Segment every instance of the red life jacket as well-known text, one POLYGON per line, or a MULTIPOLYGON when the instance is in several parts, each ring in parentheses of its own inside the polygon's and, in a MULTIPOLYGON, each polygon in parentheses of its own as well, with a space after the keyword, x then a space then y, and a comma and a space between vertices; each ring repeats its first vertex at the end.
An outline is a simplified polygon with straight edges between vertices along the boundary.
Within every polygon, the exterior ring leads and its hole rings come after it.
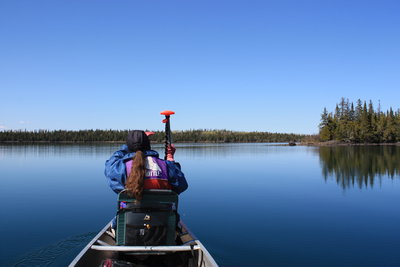
MULTIPOLYGON (((144 180, 144 189, 172 189, 172 188, 168 181, 168 170, 165 161, 160 159, 156 157, 147 156, 146 158, 145 156, 146 168, 144 180)), ((130 174, 133 160, 130 160, 125 163, 127 175, 128 178, 130 174)))

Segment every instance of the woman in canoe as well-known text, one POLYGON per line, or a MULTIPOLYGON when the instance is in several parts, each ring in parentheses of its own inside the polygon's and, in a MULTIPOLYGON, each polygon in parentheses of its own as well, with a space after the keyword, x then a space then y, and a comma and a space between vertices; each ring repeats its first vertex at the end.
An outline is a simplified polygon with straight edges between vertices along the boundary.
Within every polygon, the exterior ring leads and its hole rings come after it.
POLYGON ((179 194, 188 188, 187 182, 179 164, 174 161, 174 157, 175 149, 172 145, 168 147, 167 160, 160 159, 158 153, 150 148, 150 141, 146 133, 140 130, 135 130, 128 133, 127 140, 127 144, 122 146, 119 151, 118 149, 105 164, 105 174, 111 188, 114 192, 118 193, 125 189, 134 195, 136 199, 141 200, 143 189, 170 189, 179 194))

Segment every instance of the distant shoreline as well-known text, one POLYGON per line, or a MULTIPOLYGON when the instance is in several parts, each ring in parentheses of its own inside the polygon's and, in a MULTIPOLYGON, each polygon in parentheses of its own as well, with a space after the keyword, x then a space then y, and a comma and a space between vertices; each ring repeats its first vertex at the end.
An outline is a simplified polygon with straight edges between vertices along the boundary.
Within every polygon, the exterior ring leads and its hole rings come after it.
POLYGON ((354 143, 335 141, 329 141, 325 142, 301 142, 296 145, 303 146, 317 146, 319 147, 326 146, 324 147, 328 146, 332 147, 333 146, 400 146, 400 142, 390 143, 354 143))
MULTIPOLYGON (((305 142, 296 142, 296 146, 308 146, 323 147, 346 146, 400 146, 400 142, 392 143, 354 143, 335 141, 331 141, 321 142, 317 141, 313 142, 311 141, 305 142)), ((115 144, 122 145, 126 143, 123 141, 0 141, 0 144, 18 144, 22 145, 35 144, 80 144, 78 145, 87 144, 115 144)), ((174 142, 174 144, 188 144, 192 143, 197 144, 248 144, 252 143, 259 144, 275 144, 278 146, 294 146, 289 144, 289 142, 219 142, 203 141, 199 142, 191 141, 182 141, 178 142, 174 142)), ((153 142, 150 144, 159 145, 163 145, 163 142, 153 142)))
MULTIPOLYGON (((126 143, 123 141, 0 141, 0 144, 121 144, 121 145, 126 143)), ((172 142, 175 144, 187 144, 191 143, 200 144, 235 144, 243 143, 241 144, 252 143, 267 144, 282 143, 286 143, 284 142, 221 142, 203 141, 199 142, 199 141, 180 141, 176 142, 172 142)), ((151 144, 164 144, 164 142, 151 142, 151 144)))
MULTIPOLYGON (((45 130, 39 130, 35 131, 0 131, 0 143, 31 143, 85 143, 94 142, 109 143, 124 143, 129 130, 80 130, 76 131, 60 130, 49 131, 45 130)), ((307 135, 288 133, 254 132, 244 132, 225 130, 209 130, 200 129, 196 130, 172 131, 174 143, 253 143, 273 142, 306 141, 311 141, 316 140, 314 135, 307 135)), ((155 131, 151 138, 152 142, 157 143, 163 143, 165 140, 165 131, 155 131)))

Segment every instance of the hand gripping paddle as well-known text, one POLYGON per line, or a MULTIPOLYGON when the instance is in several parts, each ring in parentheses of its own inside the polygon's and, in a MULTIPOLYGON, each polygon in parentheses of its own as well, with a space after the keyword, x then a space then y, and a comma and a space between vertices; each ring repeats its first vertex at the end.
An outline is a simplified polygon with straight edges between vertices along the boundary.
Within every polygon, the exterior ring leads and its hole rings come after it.
POLYGON ((172 138, 170 126, 170 116, 174 114, 175 114, 175 112, 168 110, 164 111, 163 111, 159 114, 164 115, 165 115, 165 119, 161 122, 165 123, 165 155, 164 159, 166 160, 167 158, 168 146, 172 144, 172 138))

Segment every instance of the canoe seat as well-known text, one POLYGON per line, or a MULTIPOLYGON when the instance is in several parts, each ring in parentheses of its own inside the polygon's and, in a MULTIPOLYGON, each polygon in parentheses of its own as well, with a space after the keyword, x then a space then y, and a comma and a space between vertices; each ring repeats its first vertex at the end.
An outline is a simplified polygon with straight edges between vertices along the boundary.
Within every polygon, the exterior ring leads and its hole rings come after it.
POLYGON ((138 201, 125 190, 119 193, 118 198, 117 224, 116 233, 116 244, 127 246, 156 246, 175 245, 176 231, 176 227, 178 219, 178 195, 171 190, 164 190, 152 189, 150 190, 144 190, 142 200, 138 201))

